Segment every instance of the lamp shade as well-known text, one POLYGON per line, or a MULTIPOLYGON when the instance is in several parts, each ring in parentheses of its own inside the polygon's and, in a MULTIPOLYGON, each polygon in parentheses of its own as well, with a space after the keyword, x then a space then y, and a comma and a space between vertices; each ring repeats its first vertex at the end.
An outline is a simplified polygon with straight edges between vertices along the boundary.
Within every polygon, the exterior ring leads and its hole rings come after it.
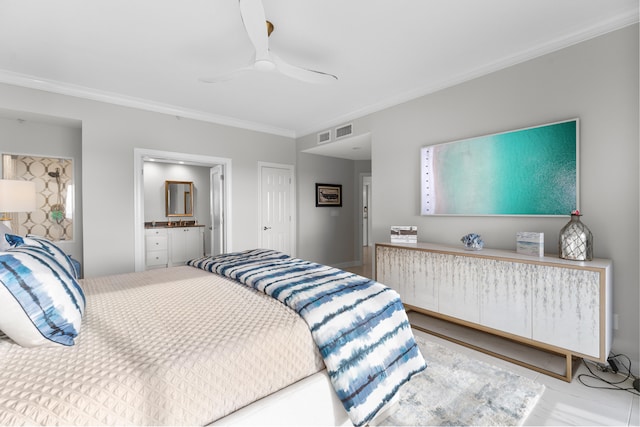
POLYGON ((8 180, 4 179, 0 181, 0 212, 10 213, 15 212, 30 212, 36 210, 36 193, 35 182, 18 180, 8 180))

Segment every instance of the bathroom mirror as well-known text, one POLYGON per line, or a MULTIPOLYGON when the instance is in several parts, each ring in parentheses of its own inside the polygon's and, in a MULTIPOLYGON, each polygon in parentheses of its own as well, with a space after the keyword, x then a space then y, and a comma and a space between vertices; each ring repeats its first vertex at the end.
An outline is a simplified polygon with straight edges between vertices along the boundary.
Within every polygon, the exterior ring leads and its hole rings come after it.
POLYGON ((193 183, 189 181, 165 181, 165 200, 166 216, 169 217, 193 216, 193 183))

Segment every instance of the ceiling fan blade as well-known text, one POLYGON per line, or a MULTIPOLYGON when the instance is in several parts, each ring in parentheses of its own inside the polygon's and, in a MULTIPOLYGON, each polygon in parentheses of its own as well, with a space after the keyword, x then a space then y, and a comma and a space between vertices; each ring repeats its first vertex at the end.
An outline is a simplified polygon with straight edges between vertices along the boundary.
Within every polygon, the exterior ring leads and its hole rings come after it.
POLYGON ((264 8, 261 0, 239 0, 240 9, 242 20, 250 40, 254 46, 256 52, 255 57, 256 62, 261 61, 271 61, 269 54, 268 41, 268 36, 264 8))
POLYGON ((252 65, 241 69, 209 78, 199 78, 202 83, 216 83, 230 80, 235 77, 238 73, 250 70, 265 72, 277 71, 289 77, 305 82, 317 84, 336 82, 338 78, 331 74, 294 66, 284 61, 269 50, 268 38, 274 26, 266 20, 264 8, 261 0, 239 0, 239 6, 242 20, 248 36, 255 48, 255 56, 252 65))
POLYGON ((283 74, 290 77, 304 82, 316 84, 325 84, 334 82, 338 80, 337 76, 332 74, 319 71, 311 70, 295 66, 292 65, 283 60, 272 52, 270 52, 271 58, 276 66, 276 69, 283 74))

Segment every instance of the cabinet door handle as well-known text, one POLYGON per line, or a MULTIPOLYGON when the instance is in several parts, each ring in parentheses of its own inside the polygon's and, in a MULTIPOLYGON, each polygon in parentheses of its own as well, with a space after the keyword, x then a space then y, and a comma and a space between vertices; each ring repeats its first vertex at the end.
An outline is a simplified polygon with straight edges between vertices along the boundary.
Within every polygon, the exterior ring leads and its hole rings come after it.
POLYGON ((265 226, 263 228, 264 231, 271 229, 273 227, 269 227, 265 226))

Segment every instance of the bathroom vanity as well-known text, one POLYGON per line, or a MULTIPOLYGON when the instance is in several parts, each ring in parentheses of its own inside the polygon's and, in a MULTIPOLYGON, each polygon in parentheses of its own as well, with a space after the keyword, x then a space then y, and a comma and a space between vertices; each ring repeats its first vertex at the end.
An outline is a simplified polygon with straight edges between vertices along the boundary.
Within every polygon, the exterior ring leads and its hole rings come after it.
POLYGON ((188 260, 199 257, 204 256, 204 225, 198 225, 193 221, 185 221, 181 222, 176 222, 156 223, 154 227, 151 223, 145 223, 145 241, 146 269, 159 268, 164 268, 173 266, 184 265, 188 260))

